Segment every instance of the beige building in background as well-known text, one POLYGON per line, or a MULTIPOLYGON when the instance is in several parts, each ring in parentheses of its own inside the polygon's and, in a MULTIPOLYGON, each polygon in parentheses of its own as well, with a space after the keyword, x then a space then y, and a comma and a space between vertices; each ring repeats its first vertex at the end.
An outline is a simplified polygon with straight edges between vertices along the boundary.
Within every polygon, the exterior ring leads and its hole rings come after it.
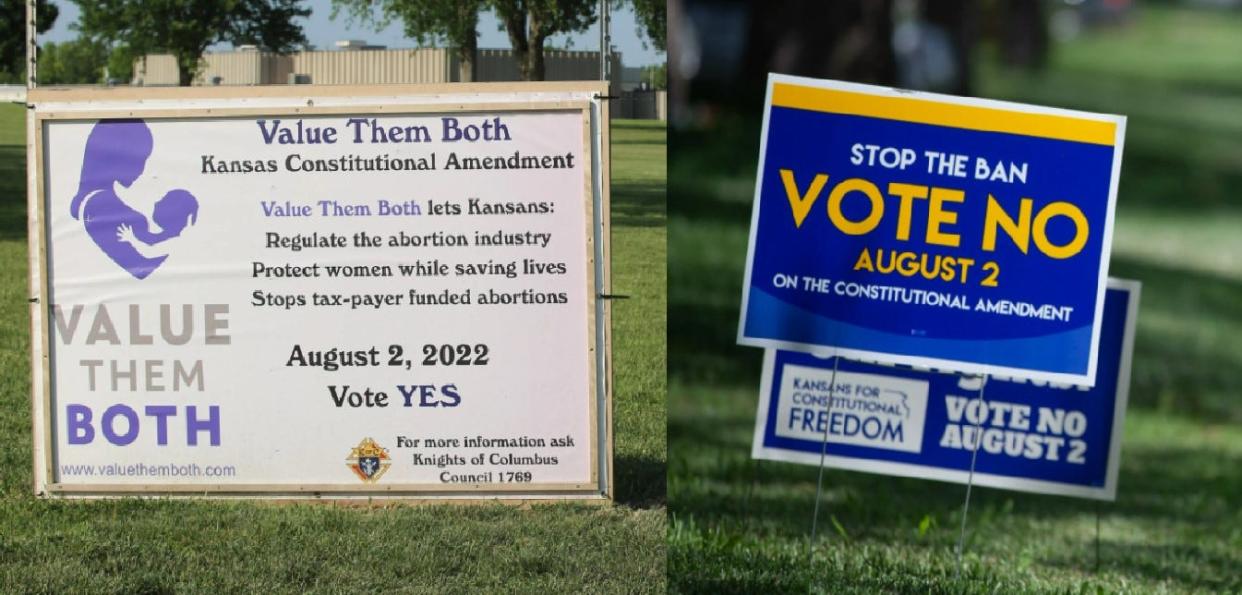
MULTIPOLYGON (((253 85, 297 83, 306 84, 405 84, 459 82, 459 63, 454 51, 441 48, 420 48, 416 49, 354 49, 319 51, 301 51, 284 55, 248 49, 203 54, 204 64, 193 85, 253 85)), ((599 80, 599 52, 550 50, 545 52, 546 80, 599 80)), ((480 49, 475 66, 476 80, 480 82, 520 80, 517 61, 512 50, 480 49)), ((134 84, 149 86, 178 85, 178 68, 172 55, 158 54, 135 60, 134 84)), ((611 70, 614 84, 620 83, 622 60, 620 53, 613 53, 611 70)))
MULTIPOLYGON (((203 54, 204 66, 193 82, 194 86, 224 85, 323 84, 409 84, 459 82, 459 62, 454 51, 443 48, 392 49, 380 48, 300 51, 284 55, 244 48, 232 51, 203 54)), ((622 55, 615 51, 611 54, 610 83, 620 101, 614 104, 614 116, 623 118, 666 119, 665 95, 663 91, 636 91, 623 81, 622 55)), ((545 50, 546 80, 599 80, 599 53, 594 51, 545 50)), ((479 49, 475 66, 476 82, 520 81, 518 62, 511 49, 479 49)), ((173 55, 154 54, 135 60, 132 84, 142 86, 177 86, 179 70, 173 55)), ((364 46, 361 42, 338 42, 345 48, 364 46)))

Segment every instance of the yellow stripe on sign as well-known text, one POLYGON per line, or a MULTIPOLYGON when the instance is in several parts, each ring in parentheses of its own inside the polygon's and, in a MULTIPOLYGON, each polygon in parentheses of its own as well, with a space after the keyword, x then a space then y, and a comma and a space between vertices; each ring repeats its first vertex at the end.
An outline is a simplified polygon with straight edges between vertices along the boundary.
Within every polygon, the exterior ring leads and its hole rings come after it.
POLYGON ((1116 123, 1093 120, 1058 115, 1023 112, 987 107, 943 103, 922 99, 874 95, 848 91, 775 83, 772 95, 772 105, 821 112, 871 117, 983 131, 998 132, 1111 146, 1115 143, 1116 123))

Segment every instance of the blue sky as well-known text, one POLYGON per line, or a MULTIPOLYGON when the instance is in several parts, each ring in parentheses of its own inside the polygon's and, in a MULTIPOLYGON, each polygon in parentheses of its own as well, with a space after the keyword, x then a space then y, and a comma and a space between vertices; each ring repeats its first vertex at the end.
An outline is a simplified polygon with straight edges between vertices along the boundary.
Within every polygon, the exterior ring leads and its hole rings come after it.
MULTIPOLYGON (((330 49, 336 40, 359 39, 375 44, 397 48, 415 46, 414 42, 404 37, 399 22, 379 32, 371 28, 349 20, 344 14, 332 21, 331 0, 307 0, 305 4, 311 8, 312 15, 302 23, 309 42, 320 49, 330 49)), ((657 51, 649 44, 644 48, 631 10, 627 8, 612 12, 612 43, 621 52, 625 66, 639 66, 664 62, 665 54, 657 51)), ((56 0, 61 12, 53 28, 42 36, 41 40, 61 42, 75 38, 77 33, 69 28, 76 21, 79 13, 77 5, 66 0, 56 0)), ((489 12, 481 16, 479 28, 479 48, 510 48, 506 33, 499 29, 498 20, 489 12)), ((599 42, 598 24, 581 34, 556 36, 549 41, 550 45, 580 50, 596 50, 599 42)))

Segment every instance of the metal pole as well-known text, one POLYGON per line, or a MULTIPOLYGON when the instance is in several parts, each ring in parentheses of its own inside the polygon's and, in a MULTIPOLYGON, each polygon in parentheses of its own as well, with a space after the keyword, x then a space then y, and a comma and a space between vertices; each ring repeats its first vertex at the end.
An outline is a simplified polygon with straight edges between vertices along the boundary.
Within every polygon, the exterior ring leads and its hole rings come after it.
POLYGON ((35 4, 37 0, 27 0, 26 5, 26 57, 27 69, 26 86, 28 90, 36 87, 37 75, 37 48, 36 43, 37 29, 36 24, 37 12, 35 4))
POLYGON ((602 56, 604 57, 604 71, 605 80, 611 80, 611 63, 610 59, 611 49, 611 16, 610 7, 607 0, 604 3, 605 8, 604 12, 603 23, 604 40, 602 56))
POLYGON ((607 81, 606 70, 606 47, 607 39, 606 29, 607 25, 606 22, 607 0, 600 0, 599 5, 599 26, 600 31, 599 54, 599 80, 603 81, 607 81))
MULTIPOLYGON (((961 526, 957 546, 957 561, 955 579, 960 579, 966 526, 970 500, 979 446, 981 442, 981 422, 973 427, 975 428, 970 468, 963 509, 961 526)), ((984 374, 979 391, 979 402, 984 403, 985 388, 989 377, 984 374)))

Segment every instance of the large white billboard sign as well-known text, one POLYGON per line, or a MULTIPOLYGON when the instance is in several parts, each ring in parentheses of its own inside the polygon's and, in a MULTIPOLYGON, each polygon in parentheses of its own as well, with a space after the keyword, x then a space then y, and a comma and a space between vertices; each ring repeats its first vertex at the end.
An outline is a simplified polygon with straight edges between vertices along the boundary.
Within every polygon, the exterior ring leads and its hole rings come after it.
POLYGON ((149 493, 287 497, 606 498, 611 494, 611 428, 608 379, 607 224, 606 116, 598 84, 413 87, 77 91, 35 90, 31 198, 36 492, 47 495, 84 496, 149 493))

